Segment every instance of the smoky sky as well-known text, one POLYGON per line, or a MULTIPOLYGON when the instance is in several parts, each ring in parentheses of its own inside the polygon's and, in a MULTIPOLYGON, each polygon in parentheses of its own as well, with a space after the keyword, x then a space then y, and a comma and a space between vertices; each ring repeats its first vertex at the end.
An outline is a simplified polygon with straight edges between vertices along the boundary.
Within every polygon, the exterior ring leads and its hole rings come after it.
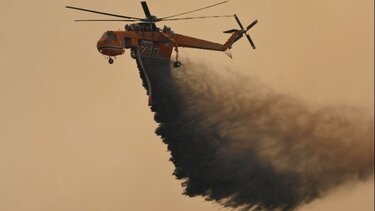
MULTIPOLYGON (((214 69, 202 65, 189 62, 177 70, 173 68, 167 75, 159 76, 158 87, 154 93, 155 105, 151 107, 155 114, 155 120, 160 123, 156 132, 168 146, 175 169, 174 175, 181 180, 185 196, 202 196, 209 201, 214 201, 226 207, 244 210, 292 210, 319 197, 323 197, 330 190, 347 182, 365 180, 373 175, 373 119, 358 109, 338 105, 321 107, 310 105, 296 98, 278 93, 257 80, 242 76, 229 69, 223 74, 217 74, 214 69)), ((153 65, 148 68, 159 69, 159 73, 170 67, 153 65)))

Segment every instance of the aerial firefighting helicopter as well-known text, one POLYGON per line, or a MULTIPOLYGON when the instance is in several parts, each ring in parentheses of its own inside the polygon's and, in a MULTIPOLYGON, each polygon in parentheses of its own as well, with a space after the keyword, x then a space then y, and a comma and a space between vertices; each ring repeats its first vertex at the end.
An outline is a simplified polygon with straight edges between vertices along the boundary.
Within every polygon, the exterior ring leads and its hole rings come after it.
POLYGON ((113 58, 124 53, 126 49, 130 49, 132 58, 136 58, 138 52, 144 57, 150 57, 170 60, 171 55, 174 47, 176 53, 176 59, 174 63, 174 67, 180 67, 181 63, 178 59, 178 48, 181 47, 193 48, 226 52, 229 57, 231 57, 230 50, 233 44, 245 35, 253 48, 256 49, 251 37, 246 33, 257 23, 257 19, 250 24, 245 29, 236 15, 203 16, 195 17, 188 17, 176 18, 176 17, 188 14, 223 4, 229 1, 225 1, 197 9, 169 16, 158 18, 151 13, 146 2, 142 0, 141 4, 146 17, 142 18, 126 16, 91 10, 83 8, 68 6, 66 8, 104 15, 115 17, 119 19, 96 19, 74 20, 78 22, 95 21, 107 21, 136 22, 134 23, 125 25, 125 31, 106 31, 97 43, 97 48, 100 53, 106 56, 110 64, 114 62, 113 58), (234 17, 241 29, 232 29, 223 32, 232 34, 225 44, 220 44, 179 34, 173 32, 169 27, 165 26, 161 29, 157 27, 155 23, 163 21, 189 20, 193 19, 216 18, 222 18, 225 17, 234 17))

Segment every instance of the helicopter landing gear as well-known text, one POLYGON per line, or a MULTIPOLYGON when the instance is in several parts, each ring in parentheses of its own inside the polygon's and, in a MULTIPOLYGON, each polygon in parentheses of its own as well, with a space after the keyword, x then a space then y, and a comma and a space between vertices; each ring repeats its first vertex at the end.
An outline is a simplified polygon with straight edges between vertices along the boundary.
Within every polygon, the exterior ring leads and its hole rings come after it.
POLYGON ((109 57, 108 62, 110 63, 108 64, 113 64, 114 62, 113 58, 109 57))
POLYGON ((181 67, 182 63, 178 61, 179 52, 178 51, 178 46, 175 47, 176 56, 176 60, 173 64, 175 68, 177 68, 181 67))
POLYGON ((182 65, 181 62, 177 61, 173 63, 174 67, 177 68, 181 66, 182 65))

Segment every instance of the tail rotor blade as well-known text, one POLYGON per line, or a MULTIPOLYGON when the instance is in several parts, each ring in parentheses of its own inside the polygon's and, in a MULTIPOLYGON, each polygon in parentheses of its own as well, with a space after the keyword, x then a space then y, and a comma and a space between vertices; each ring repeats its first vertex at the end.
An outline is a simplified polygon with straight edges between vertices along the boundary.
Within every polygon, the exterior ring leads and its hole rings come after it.
POLYGON ((246 29, 246 31, 250 30, 253 26, 257 24, 259 22, 256 20, 252 22, 246 29))
POLYGON ((253 49, 256 49, 256 47, 250 36, 247 34, 246 35, 246 36, 251 45, 253 49))
POLYGON ((244 28, 236 14, 234 16, 237 22, 241 28, 243 31, 244 29, 244 28))

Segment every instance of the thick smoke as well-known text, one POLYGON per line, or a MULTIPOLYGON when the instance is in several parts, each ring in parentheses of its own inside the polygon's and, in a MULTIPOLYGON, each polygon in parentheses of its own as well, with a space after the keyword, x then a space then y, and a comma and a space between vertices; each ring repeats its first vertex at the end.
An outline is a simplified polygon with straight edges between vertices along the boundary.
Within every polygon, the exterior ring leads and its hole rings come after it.
POLYGON ((331 189, 346 182, 356 180, 365 180, 373 175, 373 119, 366 120, 363 114, 355 109, 338 107, 312 108, 299 100, 276 93, 262 84, 248 78, 241 77, 229 72, 224 76, 220 76, 208 68, 190 63, 178 70, 171 70, 173 80, 159 94, 158 105, 153 107, 156 121, 160 122, 160 126, 156 131, 163 139, 171 153, 171 160, 175 166, 174 176, 183 181, 184 193, 189 196, 202 196, 209 200, 216 201, 224 206, 246 210, 292 210, 321 196, 331 189))

